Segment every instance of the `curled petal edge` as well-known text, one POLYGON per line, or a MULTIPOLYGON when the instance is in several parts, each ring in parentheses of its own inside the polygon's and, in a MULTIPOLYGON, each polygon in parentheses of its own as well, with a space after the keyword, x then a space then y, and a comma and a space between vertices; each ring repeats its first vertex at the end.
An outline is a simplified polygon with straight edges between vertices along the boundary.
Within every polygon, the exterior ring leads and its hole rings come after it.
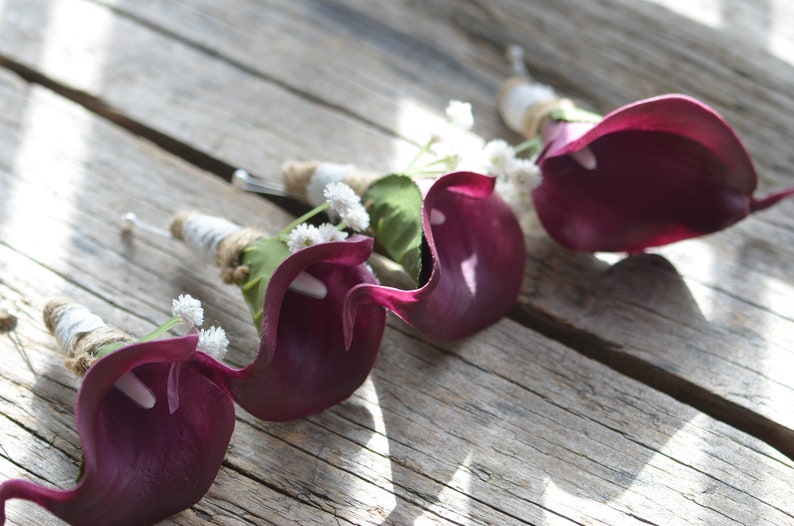
POLYGON ((564 126, 555 126, 556 123, 547 123, 548 129, 553 130, 547 140, 547 146, 541 153, 537 161, 542 168, 545 159, 573 154, 605 135, 626 131, 640 131, 669 133, 697 142, 707 149, 726 166, 733 168, 724 174, 724 184, 730 188, 749 195, 754 191, 757 183, 757 175, 749 155, 733 129, 715 110, 694 98, 679 94, 669 94, 638 101, 609 112, 599 123, 589 123, 573 127, 575 131, 566 137, 555 137, 555 133, 564 133, 567 124, 579 123, 560 123, 564 126), (752 174, 749 179, 742 174, 752 174))
MULTIPOLYGON (((355 328, 355 355, 350 355, 345 363, 335 361, 340 357, 334 353, 345 350, 340 332, 338 348, 332 341, 317 341, 316 345, 327 345, 325 349, 306 348, 307 355, 289 358, 282 354, 280 364, 275 364, 278 350, 281 313, 290 285, 303 271, 312 272, 311 267, 316 265, 315 272, 336 272, 329 265, 341 265, 351 269, 344 272, 344 280, 359 279, 375 281, 374 275, 363 266, 371 254, 374 242, 371 237, 355 235, 345 241, 320 243, 294 252, 276 268, 268 284, 265 294, 261 338, 258 353, 251 363, 240 369, 231 368, 205 355, 197 356, 207 374, 226 389, 239 405, 254 416, 267 421, 290 421, 323 410, 349 396, 365 378, 374 363, 385 326, 385 311, 380 308, 371 310, 367 315, 366 322, 355 328), (300 389, 296 396, 272 402, 272 396, 283 396, 291 389, 300 389), (284 385, 284 378, 276 378, 274 384, 267 379, 279 374, 298 375, 284 385), (346 373, 341 375, 336 369, 345 367, 346 373), (280 367, 286 367, 288 372, 281 371, 280 367)), ((325 282, 330 293, 339 298, 340 308, 348 289, 346 284, 342 284, 343 292, 338 291, 339 284, 325 282)), ((338 331, 342 330, 342 313, 338 312, 328 314, 328 320, 304 320, 305 323, 333 323, 333 318, 338 315, 338 331)), ((300 353, 304 342, 290 351, 300 353)))
MULTIPOLYGON (((191 480, 191 485, 185 486, 182 476, 176 476, 172 482, 181 488, 181 494, 172 502, 170 492, 164 491, 164 498, 151 507, 135 502, 126 507, 140 510, 139 514, 132 513, 116 500, 108 501, 114 487, 106 485, 118 474, 118 467, 108 466, 109 473, 102 474, 100 451, 103 447, 95 438, 97 419, 102 417, 104 404, 118 378, 138 367, 154 364, 170 365, 182 365, 197 353, 198 333, 194 330, 187 336, 132 344, 109 354, 100 359, 87 371, 78 394, 75 417, 83 453, 83 468, 80 478, 73 488, 65 490, 44 487, 29 481, 17 479, 7 481, 0 485, 0 525, 5 521, 5 501, 12 498, 22 498, 36 503, 60 518, 76 526, 99 524, 122 526, 157 522, 194 504, 203 497, 216 475, 229 442, 234 425, 234 408, 231 400, 208 379, 203 379, 220 398, 218 404, 222 420, 214 419, 210 440, 216 442, 211 453, 202 448, 204 457, 208 458, 208 463, 197 468, 201 480, 191 480)), ((191 479, 195 478, 196 473, 191 473, 191 479)))
MULTIPOLYGON (((356 286, 349 292, 344 304, 344 321, 345 341, 348 346, 352 338, 352 328, 355 322, 358 308, 363 305, 373 303, 386 307, 410 325, 437 341, 450 341, 462 338, 480 330, 502 316, 501 312, 492 313, 494 318, 472 326, 448 327, 449 332, 434 331, 431 327, 437 308, 430 302, 442 278, 442 266, 440 262, 436 241, 433 235, 431 217, 434 203, 441 193, 447 191, 477 199, 498 198, 494 194, 495 178, 472 172, 454 172, 440 177, 426 190, 422 211, 422 224, 430 260, 432 267, 427 281, 418 288, 411 290, 403 290, 387 286, 363 284, 356 286)), ((511 294, 505 294, 504 303, 509 307, 514 302, 519 290, 525 254, 522 233, 517 221, 507 205, 500 201, 503 206, 502 212, 510 218, 509 224, 510 230, 506 235, 514 247, 515 253, 520 260, 520 271, 511 284, 511 294)))

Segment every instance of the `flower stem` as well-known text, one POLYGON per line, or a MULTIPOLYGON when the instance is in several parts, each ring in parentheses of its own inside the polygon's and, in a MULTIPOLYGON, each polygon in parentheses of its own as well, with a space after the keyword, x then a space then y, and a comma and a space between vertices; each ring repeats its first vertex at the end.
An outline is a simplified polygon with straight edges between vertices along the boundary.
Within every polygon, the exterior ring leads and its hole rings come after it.
POLYGON ((422 156, 429 152, 431 147, 437 141, 436 137, 431 137, 418 151, 416 154, 401 173, 406 174, 410 174, 415 165, 422 156))
POLYGON ((525 151, 529 152, 528 158, 534 158, 540 151, 543 145, 543 139, 539 136, 527 140, 515 146, 514 149, 516 155, 525 151))
POLYGON ((330 204, 326 202, 307 212, 296 219, 279 232, 279 236, 284 236, 288 235, 291 231, 299 225, 305 222, 309 219, 324 211, 329 208, 330 204))
MULTIPOLYGON (((165 323, 148 334, 137 340, 136 343, 150 341, 155 339, 181 323, 179 316, 174 316, 165 323)), ((123 343, 114 343, 106 344, 96 351, 94 355, 98 358, 103 357, 129 344, 129 342, 125 342, 123 343)))
POLYGON ((107 344, 99 348, 93 355, 97 358, 101 358, 125 346, 128 342, 120 343, 116 342, 118 343, 113 343, 107 344))
POLYGON ((174 316, 162 325, 158 327, 151 332, 139 339, 140 342, 150 341, 160 336, 169 330, 175 327, 181 323, 179 316, 174 316))

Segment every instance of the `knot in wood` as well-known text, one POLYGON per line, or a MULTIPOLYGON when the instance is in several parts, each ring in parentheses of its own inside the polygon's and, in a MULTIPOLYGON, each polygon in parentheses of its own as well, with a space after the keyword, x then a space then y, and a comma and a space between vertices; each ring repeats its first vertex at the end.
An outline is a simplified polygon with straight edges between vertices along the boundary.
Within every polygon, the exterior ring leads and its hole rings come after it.
POLYGON ((12 331, 16 328, 18 320, 16 316, 11 313, 6 307, 0 305, 0 333, 3 333, 12 331))

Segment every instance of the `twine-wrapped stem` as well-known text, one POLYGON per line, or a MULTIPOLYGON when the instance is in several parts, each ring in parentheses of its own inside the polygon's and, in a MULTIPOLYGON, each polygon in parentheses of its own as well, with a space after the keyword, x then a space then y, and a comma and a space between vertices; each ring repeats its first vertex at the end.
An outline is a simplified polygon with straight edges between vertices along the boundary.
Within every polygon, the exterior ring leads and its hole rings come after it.
POLYGON ((135 340, 134 336, 122 330, 106 324, 97 316, 92 314, 83 306, 64 299, 57 299, 49 301, 43 311, 44 321, 48 329, 55 337, 65 354, 64 362, 66 367, 81 378, 94 362, 98 359, 97 352, 106 345, 113 344, 125 344, 135 340))
POLYGON ((336 182, 343 182, 352 188, 357 195, 363 197, 368 187, 376 180, 382 178, 384 174, 368 171, 359 170, 354 165, 315 161, 287 161, 282 166, 282 176, 287 192, 313 206, 318 206, 324 202, 323 191, 326 185, 336 182))
POLYGON ((249 272, 248 266, 240 265, 241 254, 244 249, 258 240, 267 237, 264 233, 252 228, 241 227, 223 219, 210 216, 193 211, 184 211, 174 215, 171 222, 170 231, 174 238, 183 241, 194 250, 200 254, 205 261, 214 261, 221 270, 221 278, 225 284, 240 284, 244 282, 249 272))

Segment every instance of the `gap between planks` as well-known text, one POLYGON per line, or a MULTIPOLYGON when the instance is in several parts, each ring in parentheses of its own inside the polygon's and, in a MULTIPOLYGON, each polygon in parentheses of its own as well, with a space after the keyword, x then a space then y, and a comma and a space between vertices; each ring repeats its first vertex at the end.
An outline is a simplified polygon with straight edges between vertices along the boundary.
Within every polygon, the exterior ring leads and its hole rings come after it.
MULTIPOLYGON (((226 181, 230 182, 237 167, 230 164, 219 158, 164 133, 138 120, 131 117, 94 95, 65 85, 0 53, 0 68, 4 68, 12 72, 28 83, 39 85, 81 106, 96 115, 155 145, 165 151, 189 163, 226 181)), ((306 211, 308 207, 289 198, 273 195, 268 197, 274 204, 295 215, 299 215, 306 211)))

